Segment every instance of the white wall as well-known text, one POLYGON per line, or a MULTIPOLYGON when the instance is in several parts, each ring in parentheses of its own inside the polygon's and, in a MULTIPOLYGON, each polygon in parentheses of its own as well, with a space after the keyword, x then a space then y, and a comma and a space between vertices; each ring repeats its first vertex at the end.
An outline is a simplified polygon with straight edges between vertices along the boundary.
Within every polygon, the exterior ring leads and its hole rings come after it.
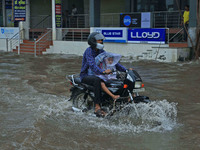
MULTIPOLYGON (((167 44, 159 46, 160 45, 150 44, 128 44, 122 43, 104 43, 105 47, 104 49, 109 52, 117 53, 122 55, 123 56, 131 58, 141 60, 139 59, 148 60, 154 60, 162 62, 177 62, 179 57, 183 57, 183 59, 188 58, 190 53, 190 48, 169 48, 167 44)), ((67 41, 53 41, 53 46, 52 46, 45 52, 42 53, 45 54, 74 54, 80 56, 82 56, 84 52, 88 47, 88 46, 87 42, 67 41)), ((7 51, 6 44, 6 39, 0 39, 0 50, 7 51)), ((10 51, 10 46, 8 42, 8 51, 10 51)))
MULTIPOLYGON (((124 43, 105 43, 104 46, 105 44, 105 49, 106 51, 110 51, 114 53, 118 53, 124 56, 131 56, 136 57, 140 55, 144 55, 142 54, 148 51, 146 50, 153 50, 152 47, 156 47, 159 45, 155 44, 132 44, 128 43, 130 44, 124 43)), ((169 45, 162 45, 166 47, 169 45)))
POLYGON ((0 50, 3 51, 8 52, 6 51, 11 52, 12 50, 13 49, 17 48, 15 47, 18 46, 18 39, 13 39, 12 42, 12 49, 11 48, 11 43, 8 39, 8 42, 6 42, 6 39, 0 39, 0 50))
MULTIPOLYGON (((104 43, 104 49, 107 51, 120 54, 124 56, 135 56, 140 55, 147 50, 152 48, 153 47, 157 46, 158 45, 146 44, 137 44, 113 43, 104 43)), ((47 53, 55 53, 72 54, 76 54, 81 56, 87 47, 89 47, 87 43, 87 42, 66 41, 53 41, 53 45, 48 51, 47 49, 47 53)), ((166 44, 165 46, 167 46, 166 44)))
MULTIPOLYGON (((163 45, 153 44, 141 44, 113 43, 104 43, 105 48, 104 48, 106 51, 120 54, 123 56, 132 58, 136 59, 155 60, 162 62, 175 62, 178 60, 179 56, 188 57, 189 55, 189 49, 171 48, 169 48, 168 44, 163 45)), ((84 52, 88 46, 87 42, 66 41, 65 41, 54 41, 53 44, 49 50, 48 48, 46 54, 54 53, 63 54, 74 54, 80 56, 82 56, 84 52)))
POLYGON ((3 51, 7 51, 7 47, 6 49, 7 46, 6 45, 6 39, 0 39, 0 50, 3 51))
POLYGON ((51 48, 46 50, 48 51, 44 52, 49 54, 50 53, 65 54, 72 54, 79 55, 79 56, 83 55, 83 54, 85 50, 88 46, 87 42, 82 42, 66 41, 53 41, 53 46, 49 47, 51 48))

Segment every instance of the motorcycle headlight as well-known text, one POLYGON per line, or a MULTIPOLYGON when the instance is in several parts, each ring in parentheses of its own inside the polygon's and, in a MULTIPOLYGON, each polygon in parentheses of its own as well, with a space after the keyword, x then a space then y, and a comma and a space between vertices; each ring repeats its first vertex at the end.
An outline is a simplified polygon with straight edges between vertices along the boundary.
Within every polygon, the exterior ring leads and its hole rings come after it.
POLYGON ((135 88, 142 88, 142 82, 138 81, 135 81, 135 88))

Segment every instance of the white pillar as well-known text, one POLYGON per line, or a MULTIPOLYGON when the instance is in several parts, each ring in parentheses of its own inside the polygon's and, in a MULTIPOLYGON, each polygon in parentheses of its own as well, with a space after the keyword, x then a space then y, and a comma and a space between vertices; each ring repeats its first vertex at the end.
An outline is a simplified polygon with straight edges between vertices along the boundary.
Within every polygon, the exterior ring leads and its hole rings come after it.
POLYGON ((85 28, 89 28, 90 27, 89 24, 89 7, 90 9, 89 4, 89 0, 84 0, 84 7, 85 21, 85 28))
POLYGON ((56 39, 56 28, 55 15, 55 0, 52 0, 52 40, 55 41, 56 39))
POLYGON ((3 25, 5 28, 6 24, 6 15, 5 10, 6 12, 5 5, 5 0, 2 1, 2 5, 3 17, 3 25))
POLYGON ((21 24, 23 29, 24 29, 23 33, 21 34, 25 35, 20 37, 22 38, 23 36, 23 39, 29 39, 29 35, 30 23, 30 0, 26 0, 26 21, 22 22, 22 24, 21 24))

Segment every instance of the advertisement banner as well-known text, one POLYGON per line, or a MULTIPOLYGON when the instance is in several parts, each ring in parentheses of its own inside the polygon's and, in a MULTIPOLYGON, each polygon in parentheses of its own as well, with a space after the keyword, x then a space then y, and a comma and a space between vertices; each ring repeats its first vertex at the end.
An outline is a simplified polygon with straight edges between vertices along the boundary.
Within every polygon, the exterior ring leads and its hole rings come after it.
POLYGON ((0 38, 2 39, 11 38, 16 34, 19 32, 19 28, 17 26, 16 28, 12 27, 0 27, 0 38))
POLYGON ((120 14, 120 26, 123 27, 141 28, 151 28, 151 13, 149 12, 142 12, 142 13, 126 14, 120 14))
POLYGON ((128 43, 158 43, 165 44, 165 40, 166 30, 164 29, 157 29, 155 28, 151 29, 153 28, 148 29, 150 28, 147 28, 143 29, 128 29, 128 43))
POLYGON ((61 4, 61 0, 56 0, 55 3, 55 14, 56 24, 56 28, 62 28, 62 11, 61 7, 62 9, 61 4))
POLYGON ((6 20, 6 26, 9 27, 14 27, 14 22, 12 20, 12 9, 6 9, 6 17, 7 15, 6 20))
POLYGON ((93 31, 91 32, 97 32, 102 33, 105 37, 104 43, 105 42, 113 42, 122 43, 126 43, 127 41, 127 28, 105 28, 101 27, 103 28, 93 28, 93 31))
POLYGON ((14 0, 14 20, 17 21, 25 21, 26 19, 26 0, 14 0))
POLYGON ((137 13, 139 14, 120 14, 120 27, 131 27, 140 28, 141 26, 141 13, 137 13))

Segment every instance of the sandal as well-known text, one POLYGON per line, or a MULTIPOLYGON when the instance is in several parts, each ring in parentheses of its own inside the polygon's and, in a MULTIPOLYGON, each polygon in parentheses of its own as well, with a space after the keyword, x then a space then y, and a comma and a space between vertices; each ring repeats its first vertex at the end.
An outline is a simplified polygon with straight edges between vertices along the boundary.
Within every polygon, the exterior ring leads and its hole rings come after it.
POLYGON ((106 116, 106 113, 101 109, 99 109, 95 112, 93 113, 96 114, 96 117, 102 117, 102 118, 106 116))

